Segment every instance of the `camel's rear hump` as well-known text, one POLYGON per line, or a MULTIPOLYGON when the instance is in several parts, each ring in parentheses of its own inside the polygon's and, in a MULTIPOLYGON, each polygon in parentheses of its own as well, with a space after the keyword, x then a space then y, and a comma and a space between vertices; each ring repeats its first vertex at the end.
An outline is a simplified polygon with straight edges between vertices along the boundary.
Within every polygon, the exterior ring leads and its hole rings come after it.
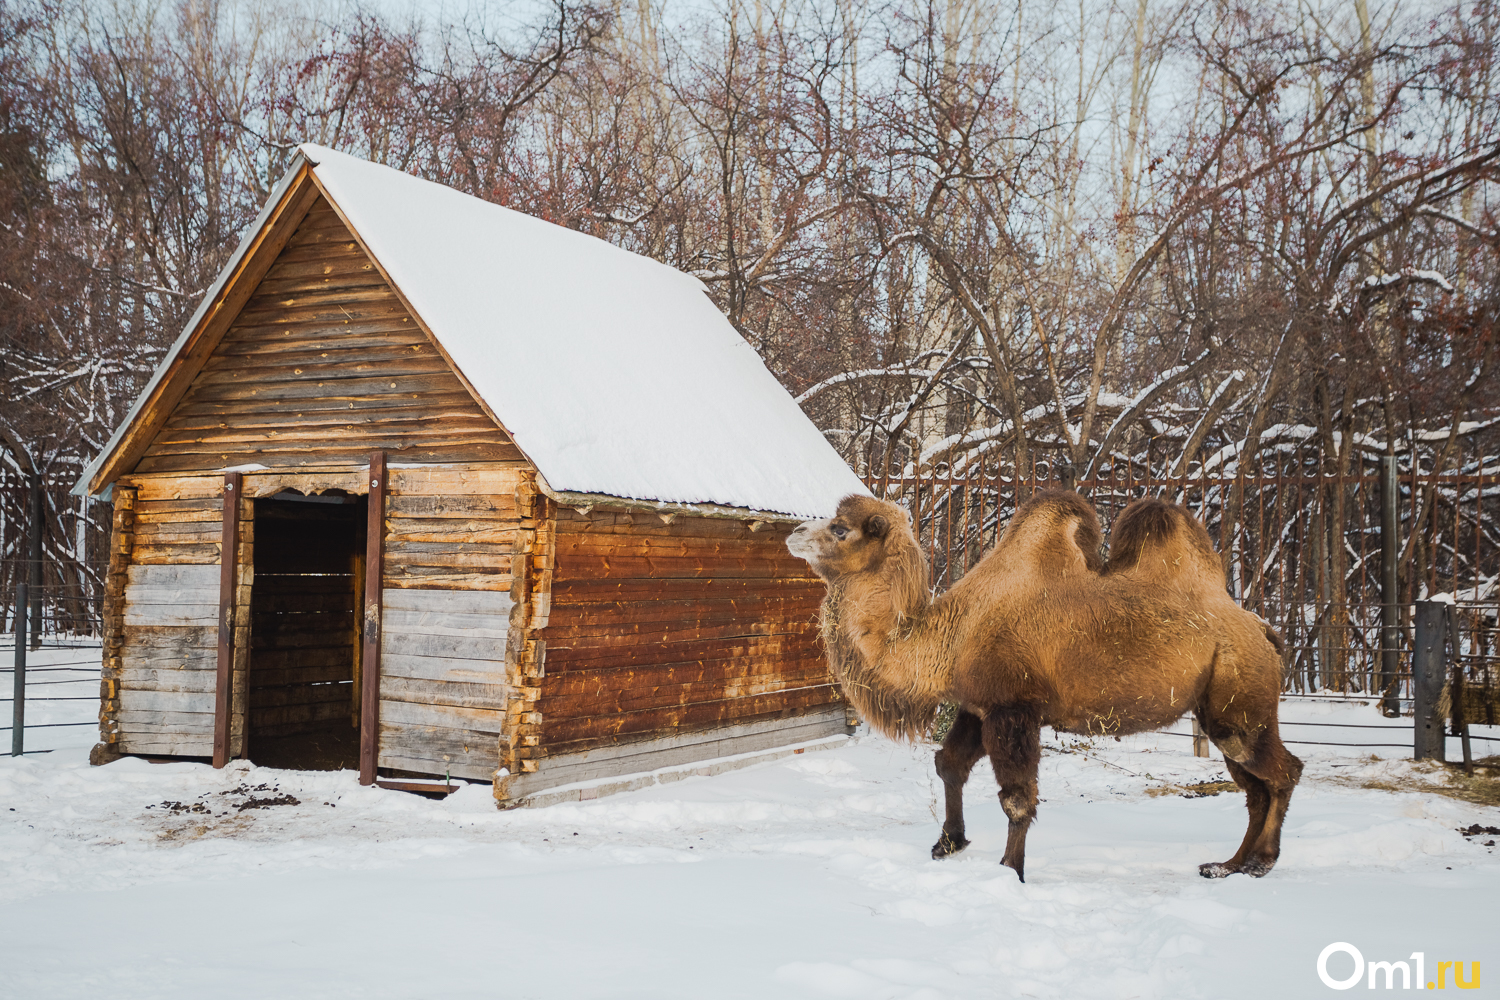
POLYGON ((1221 560, 1204 525, 1184 507, 1154 498, 1143 498, 1128 505, 1116 519, 1110 538, 1110 551, 1105 573, 1111 575, 1128 574, 1137 578, 1171 580, 1180 585, 1186 571, 1198 586, 1208 585, 1215 590, 1224 591, 1225 578, 1221 560))

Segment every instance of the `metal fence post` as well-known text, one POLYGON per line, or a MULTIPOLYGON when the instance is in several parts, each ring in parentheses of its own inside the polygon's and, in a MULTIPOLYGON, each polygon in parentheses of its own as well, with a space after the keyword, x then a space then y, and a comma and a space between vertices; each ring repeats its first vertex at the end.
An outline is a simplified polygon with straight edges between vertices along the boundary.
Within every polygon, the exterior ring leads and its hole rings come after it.
POLYGON ((43 480, 40 474, 32 473, 29 546, 28 581, 31 587, 30 596, 31 600, 29 626, 30 648, 39 649, 42 643, 43 585, 43 565, 46 503, 43 480))
POLYGON ((15 648, 14 652, 12 756, 21 756, 24 751, 24 722, 25 674, 29 609, 28 598, 28 583, 18 583, 15 616, 15 648))
POLYGON ((1441 703, 1443 689, 1447 679, 1446 660, 1447 618, 1448 604, 1435 601, 1422 601, 1416 603, 1415 626, 1415 648, 1413 653, 1414 731, 1413 755, 1415 760, 1429 759, 1445 761, 1446 726, 1441 703))
POLYGON ((1399 671, 1400 601, 1398 576, 1399 492, 1396 456, 1388 455, 1381 458, 1381 590, 1382 612, 1380 678, 1382 697, 1379 708, 1386 717, 1399 717, 1399 700, 1395 691, 1399 671))

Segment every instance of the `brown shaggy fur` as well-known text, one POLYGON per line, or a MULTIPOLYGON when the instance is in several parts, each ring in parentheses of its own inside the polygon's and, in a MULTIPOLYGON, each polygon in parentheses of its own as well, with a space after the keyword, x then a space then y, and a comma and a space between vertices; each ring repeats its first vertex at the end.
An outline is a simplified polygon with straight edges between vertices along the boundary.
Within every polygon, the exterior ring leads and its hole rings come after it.
POLYGON ((845 497, 833 519, 802 524, 787 544, 828 582, 822 629, 833 669, 861 716, 890 737, 912 739, 925 732, 939 703, 957 701, 960 713, 935 762, 946 791, 947 817, 933 856, 942 857, 965 847, 962 787, 979 756, 990 756, 1011 828, 1003 862, 1024 878, 1024 838, 1036 811, 1040 726, 1100 736, 1160 729, 1191 709, 1225 755, 1230 773, 1247 791, 1251 823, 1241 848, 1228 862, 1200 866, 1203 875, 1266 874, 1278 857, 1281 822, 1302 764, 1282 746, 1276 729, 1282 663, 1264 621, 1238 607, 1226 592, 1221 564, 1204 527, 1183 508, 1154 500, 1137 501, 1119 515, 1109 565, 1100 561, 1101 533, 1093 508, 1075 493, 1047 492, 1022 505, 995 547, 962 580, 935 601, 930 600, 925 562, 902 508, 866 497, 845 497))

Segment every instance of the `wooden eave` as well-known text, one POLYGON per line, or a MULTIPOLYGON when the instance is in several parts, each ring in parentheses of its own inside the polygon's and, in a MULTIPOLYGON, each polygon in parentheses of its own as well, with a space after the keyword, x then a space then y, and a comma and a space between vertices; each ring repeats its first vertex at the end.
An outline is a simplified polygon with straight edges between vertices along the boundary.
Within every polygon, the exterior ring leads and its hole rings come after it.
POLYGON ((611 495, 552 489, 539 470, 536 483, 542 493, 559 505, 576 509, 600 508, 630 512, 640 512, 733 520, 743 520, 780 523, 801 523, 805 517, 774 511, 765 511, 708 503, 695 503, 646 500, 611 495))

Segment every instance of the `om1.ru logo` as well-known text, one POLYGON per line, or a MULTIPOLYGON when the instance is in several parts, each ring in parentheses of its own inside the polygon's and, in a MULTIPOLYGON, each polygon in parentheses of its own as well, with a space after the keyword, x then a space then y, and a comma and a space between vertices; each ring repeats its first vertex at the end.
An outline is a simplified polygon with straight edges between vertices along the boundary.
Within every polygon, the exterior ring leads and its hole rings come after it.
MULTIPOLYGON (((1384 989, 1393 989, 1397 972, 1401 975, 1402 989, 1445 989, 1448 970, 1452 970, 1455 987, 1459 989, 1478 989, 1480 985, 1480 961, 1466 963, 1471 966, 1469 977, 1464 976, 1464 962, 1436 962, 1436 981, 1425 981, 1425 952, 1414 952, 1410 957, 1416 968, 1404 961, 1390 962, 1372 962, 1368 964, 1368 989, 1376 988, 1378 974, 1384 972, 1384 989), (1411 981, 1414 973, 1416 982, 1411 981)), ((1331 989, 1344 990, 1359 986, 1367 967, 1362 953, 1353 945, 1345 942, 1336 942, 1324 947, 1317 960, 1317 973, 1322 982, 1331 989), (1328 972, 1329 957, 1341 951, 1352 957, 1355 970, 1348 979, 1336 979, 1328 972)))

